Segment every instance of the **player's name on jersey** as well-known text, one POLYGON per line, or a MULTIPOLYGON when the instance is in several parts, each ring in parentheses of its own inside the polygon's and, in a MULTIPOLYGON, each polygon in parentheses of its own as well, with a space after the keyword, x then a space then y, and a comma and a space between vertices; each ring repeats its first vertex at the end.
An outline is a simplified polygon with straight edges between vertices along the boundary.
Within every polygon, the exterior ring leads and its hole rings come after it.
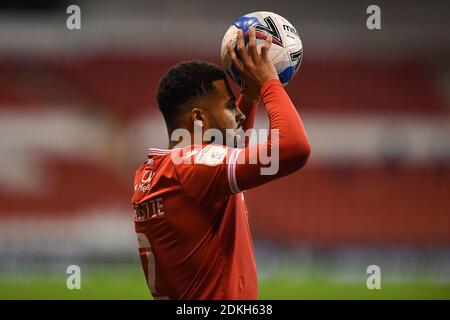
POLYGON ((143 221, 148 220, 152 218, 161 217, 164 215, 163 206, 163 200, 162 196, 157 198, 151 199, 145 202, 140 204, 134 205, 134 220, 137 221, 143 221))

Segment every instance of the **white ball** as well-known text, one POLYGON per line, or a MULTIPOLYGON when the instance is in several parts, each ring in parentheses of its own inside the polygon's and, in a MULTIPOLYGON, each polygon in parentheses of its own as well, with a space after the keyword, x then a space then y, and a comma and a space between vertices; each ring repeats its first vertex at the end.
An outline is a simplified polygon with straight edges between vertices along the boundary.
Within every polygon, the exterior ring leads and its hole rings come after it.
POLYGON ((242 85, 243 80, 234 66, 233 66, 226 47, 230 40, 232 41, 231 46, 238 56, 236 45, 236 37, 238 29, 242 29, 244 33, 244 39, 246 46, 248 42, 248 29, 253 26, 256 30, 256 41, 258 46, 264 43, 268 34, 272 35, 272 44, 268 53, 269 58, 273 61, 281 83, 286 84, 292 79, 298 70, 303 57, 303 47, 298 32, 289 21, 279 15, 272 12, 260 11, 244 15, 235 21, 226 32, 223 38, 221 46, 221 57, 223 65, 228 75, 240 85, 242 85))

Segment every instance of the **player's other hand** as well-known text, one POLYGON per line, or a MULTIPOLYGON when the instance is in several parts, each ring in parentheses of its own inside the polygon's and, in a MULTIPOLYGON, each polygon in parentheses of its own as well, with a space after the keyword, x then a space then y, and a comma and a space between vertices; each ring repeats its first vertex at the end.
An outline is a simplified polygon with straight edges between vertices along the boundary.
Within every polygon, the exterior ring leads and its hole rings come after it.
POLYGON ((268 52, 270 48, 272 40, 271 36, 267 35, 265 43, 260 48, 260 53, 258 53, 256 42, 255 28, 251 27, 248 32, 249 39, 247 49, 245 47, 243 31, 239 29, 237 35, 237 50, 239 57, 239 59, 229 43, 227 46, 228 53, 230 56, 232 62, 245 82, 245 87, 241 89, 251 95, 258 97, 261 86, 267 81, 273 79, 279 79, 277 72, 273 63, 268 56, 268 52))

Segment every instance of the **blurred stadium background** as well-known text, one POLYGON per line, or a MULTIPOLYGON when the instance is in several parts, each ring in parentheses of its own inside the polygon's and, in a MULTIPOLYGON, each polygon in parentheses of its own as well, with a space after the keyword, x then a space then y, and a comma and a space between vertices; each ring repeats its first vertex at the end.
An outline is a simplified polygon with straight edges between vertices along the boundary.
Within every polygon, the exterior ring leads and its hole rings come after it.
MULTIPOLYGON (((145 158, 148 146, 166 148, 167 134, 154 98, 157 82, 168 67, 182 60, 197 58, 219 63, 219 49, 222 37, 231 22, 245 13, 261 10, 275 11, 290 20, 299 31, 305 48, 304 60, 299 73, 288 89, 306 125, 314 152, 307 167, 296 174, 246 193, 260 276, 261 298, 313 299, 450 298, 450 6, 444 1, 375 1, 381 8, 382 30, 369 31, 366 27, 368 1, 346 1, 345 6, 335 1, 269 1, 265 0, 227 1, 89 1, 41 0, 37 1, 1 1, 0 11, 0 298, 121 299, 148 299, 149 295, 139 263, 130 202, 134 169, 145 158), (80 265, 82 272, 82 289, 70 291, 65 286, 67 265, 80 265), (81 30, 68 30, 66 9, 71 3, 81 6, 81 30), (382 290, 368 290, 366 268, 373 264, 381 267, 382 290)), ((267 127, 266 117, 261 107, 256 127, 267 127)))

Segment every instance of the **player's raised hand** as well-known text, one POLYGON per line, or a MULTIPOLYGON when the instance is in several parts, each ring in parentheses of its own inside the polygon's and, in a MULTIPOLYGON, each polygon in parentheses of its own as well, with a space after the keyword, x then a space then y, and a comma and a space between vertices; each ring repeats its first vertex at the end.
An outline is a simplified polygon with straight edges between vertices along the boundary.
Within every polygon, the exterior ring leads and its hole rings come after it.
POLYGON ((239 29, 237 35, 237 50, 239 57, 239 59, 229 43, 227 46, 227 50, 232 62, 246 83, 247 87, 253 87, 258 91, 265 82, 272 79, 278 79, 278 75, 273 62, 269 59, 268 54, 271 45, 272 39, 271 35, 267 35, 265 43, 260 48, 260 53, 258 53, 258 49, 256 43, 256 35, 255 30, 252 26, 248 31, 249 40, 247 50, 245 47, 243 31, 239 29))

